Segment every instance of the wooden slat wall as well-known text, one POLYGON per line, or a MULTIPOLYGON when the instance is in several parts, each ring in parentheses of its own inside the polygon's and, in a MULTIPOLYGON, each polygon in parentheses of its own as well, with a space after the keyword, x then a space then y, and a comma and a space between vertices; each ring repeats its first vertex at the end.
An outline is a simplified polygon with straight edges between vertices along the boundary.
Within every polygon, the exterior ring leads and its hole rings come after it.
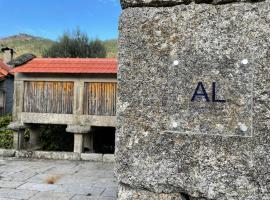
POLYGON ((98 115, 115 116, 116 114, 116 97, 117 85, 116 83, 98 82, 93 82, 89 83, 85 83, 84 90, 84 101, 83 106, 84 114, 89 115, 98 115))
POLYGON ((74 86, 74 82, 65 82, 43 81, 24 81, 24 102, 23 111, 25 112, 46 113, 73 114, 73 108, 74 86))

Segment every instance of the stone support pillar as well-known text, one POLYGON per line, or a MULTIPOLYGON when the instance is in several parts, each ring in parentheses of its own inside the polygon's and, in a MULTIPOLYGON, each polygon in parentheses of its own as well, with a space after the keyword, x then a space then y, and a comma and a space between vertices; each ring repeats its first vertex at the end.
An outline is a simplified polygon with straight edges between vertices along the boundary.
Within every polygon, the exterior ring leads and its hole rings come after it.
POLYGON ((19 122, 13 122, 9 124, 7 128, 14 131, 13 136, 13 148, 17 150, 23 149, 25 144, 24 143, 24 139, 25 125, 19 122))
POLYGON ((89 126, 73 125, 68 125, 66 129, 67 132, 74 133, 74 152, 78 153, 82 153, 83 152, 84 144, 84 134, 88 133, 90 131, 91 127, 89 126))
POLYGON ((25 144, 24 141, 24 135, 25 129, 19 129, 18 131, 14 131, 13 134, 13 148, 17 150, 23 149, 25 144))
POLYGON ((84 134, 82 133, 74 133, 74 152, 78 153, 82 153, 83 151, 83 146, 84 134))
POLYGON ((40 126, 35 124, 36 125, 32 125, 28 126, 30 133, 29 147, 30 149, 34 149, 35 150, 40 148, 40 126))

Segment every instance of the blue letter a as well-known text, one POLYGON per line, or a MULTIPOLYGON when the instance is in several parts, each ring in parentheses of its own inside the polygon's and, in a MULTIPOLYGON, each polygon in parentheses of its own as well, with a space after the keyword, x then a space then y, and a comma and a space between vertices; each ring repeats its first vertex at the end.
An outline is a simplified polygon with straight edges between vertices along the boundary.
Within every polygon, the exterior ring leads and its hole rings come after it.
POLYGON ((195 91, 191 100, 192 102, 196 100, 194 99, 198 96, 202 96, 205 97, 206 101, 208 102, 210 101, 207 93, 204 87, 202 82, 199 82, 195 91), (200 87, 202 92, 203 93, 199 93, 200 87))

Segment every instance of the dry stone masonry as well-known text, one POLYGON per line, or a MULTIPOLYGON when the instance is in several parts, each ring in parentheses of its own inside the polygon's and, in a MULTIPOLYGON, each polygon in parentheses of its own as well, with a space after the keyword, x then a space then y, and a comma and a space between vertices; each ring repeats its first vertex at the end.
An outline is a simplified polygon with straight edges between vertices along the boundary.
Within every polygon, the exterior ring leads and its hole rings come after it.
POLYGON ((118 123, 116 143, 116 173, 120 185, 119 200, 130 199, 231 200, 270 200, 270 53, 270 0, 261 1, 215 0, 211 1, 171 0, 121 0, 123 9, 120 21, 119 58, 119 82, 118 123))

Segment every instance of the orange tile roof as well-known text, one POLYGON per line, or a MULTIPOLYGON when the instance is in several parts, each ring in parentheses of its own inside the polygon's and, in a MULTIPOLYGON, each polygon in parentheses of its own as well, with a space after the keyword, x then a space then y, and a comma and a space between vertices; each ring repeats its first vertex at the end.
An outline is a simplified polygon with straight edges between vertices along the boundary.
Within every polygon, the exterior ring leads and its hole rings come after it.
POLYGON ((117 61, 116 59, 108 58, 35 58, 24 64, 13 69, 12 72, 17 73, 72 73, 76 74, 81 73, 93 74, 97 73, 108 74, 108 73, 112 74, 116 74, 117 72, 117 61))
POLYGON ((0 59, 0 79, 1 79, 8 75, 9 74, 13 74, 11 72, 12 68, 7 65, 3 62, 4 61, 0 59))

